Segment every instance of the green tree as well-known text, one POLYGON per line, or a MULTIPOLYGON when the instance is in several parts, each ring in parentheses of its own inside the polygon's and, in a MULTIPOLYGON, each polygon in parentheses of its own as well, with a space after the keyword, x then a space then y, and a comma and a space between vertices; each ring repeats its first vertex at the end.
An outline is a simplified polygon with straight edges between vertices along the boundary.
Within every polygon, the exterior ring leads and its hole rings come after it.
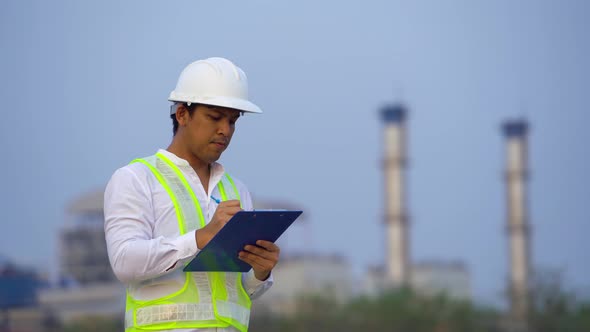
POLYGON ((62 331, 65 332, 82 332, 80 331, 89 332, 119 332, 124 331, 124 327, 121 318, 109 318, 101 316, 89 316, 84 318, 78 319, 69 323, 65 325, 62 331))
POLYGON ((498 314, 493 310, 474 307, 471 303, 452 300, 443 295, 432 297, 419 296, 407 288, 388 292, 376 297, 360 297, 346 304, 340 304, 332 299, 310 296, 302 297, 298 306, 299 310, 293 315, 287 316, 268 316, 254 318, 251 324, 251 331, 271 331, 294 332, 312 331, 364 332, 383 331, 394 332, 398 331, 427 332, 443 332, 447 331, 458 332, 498 331, 496 325, 498 314))
POLYGON ((586 332, 590 331, 590 303, 588 299, 582 300, 577 298, 576 294, 570 291, 565 290, 563 286, 562 277, 560 272, 550 271, 546 270, 541 273, 536 274, 531 291, 532 304, 530 318, 530 330, 537 332, 551 332, 555 331, 564 332, 586 332))

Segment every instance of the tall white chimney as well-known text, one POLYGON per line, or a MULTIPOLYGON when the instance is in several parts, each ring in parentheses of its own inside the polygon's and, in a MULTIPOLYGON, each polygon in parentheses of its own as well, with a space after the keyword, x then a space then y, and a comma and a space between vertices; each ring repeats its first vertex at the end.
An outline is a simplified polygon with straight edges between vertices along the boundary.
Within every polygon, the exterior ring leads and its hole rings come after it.
POLYGON ((527 141, 528 127, 527 122, 522 120, 504 122, 502 127, 506 140, 506 169, 505 174, 507 201, 507 231, 509 243, 510 261, 510 273, 509 286, 511 319, 526 329, 529 304, 529 262, 530 246, 529 242, 530 228, 528 221, 528 204, 527 191, 528 169, 528 145, 527 141))
POLYGON ((409 286, 409 257, 408 218, 406 211, 405 186, 405 170, 407 165, 406 154, 406 108, 399 104, 383 107, 381 114, 384 125, 384 157, 383 161, 385 214, 384 218, 386 237, 386 282, 393 287, 409 286))

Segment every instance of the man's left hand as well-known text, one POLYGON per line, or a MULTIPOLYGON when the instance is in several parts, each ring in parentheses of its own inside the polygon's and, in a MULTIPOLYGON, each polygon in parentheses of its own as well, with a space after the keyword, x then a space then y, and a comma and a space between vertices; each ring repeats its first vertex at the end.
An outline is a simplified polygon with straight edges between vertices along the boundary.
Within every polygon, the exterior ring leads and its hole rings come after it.
POLYGON ((252 266, 256 278, 261 281, 266 280, 269 276, 271 271, 276 265, 279 259, 280 249, 277 245, 271 242, 262 240, 258 240, 255 245, 245 245, 244 250, 239 253, 240 259, 252 266))

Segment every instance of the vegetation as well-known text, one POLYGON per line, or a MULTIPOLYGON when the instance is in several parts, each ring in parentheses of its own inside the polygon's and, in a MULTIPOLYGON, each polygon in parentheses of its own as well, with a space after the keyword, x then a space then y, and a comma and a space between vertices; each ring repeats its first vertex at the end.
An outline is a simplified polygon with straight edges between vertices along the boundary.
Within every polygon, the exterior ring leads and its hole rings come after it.
MULTIPOLYGON (((386 292, 376 297, 359 297, 347 303, 342 303, 331 297, 307 296, 300 298, 296 306, 296 311, 288 315, 257 314, 252 317, 249 330, 253 332, 306 332, 310 331, 339 332, 464 332, 511 332, 505 313, 468 302, 453 300, 443 295, 432 297, 421 296, 407 289, 386 292)), ((590 332, 590 302, 578 300, 574 294, 563 289, 558 278, 545 277, 545 279, 536 281, 533 292, 528 330, 532 332, 590 332)), ((77 331, 94 332, 123 331, 122 320, 102 318, 97 316, 76 321, 66 325, 59 331, 72 332, 77 331)))
MULTIPOLYGON (((371 332, 375 331, 402 332, 504 332, 513 331, 505 314, 495 309, 479 306, 468 302, 452 300, 445 296, 429 297, 421 296, 407 289, 385 293, 376 297, 362 297, 345 304, 340 304, 328 298, 318 297, 301 298, 296 314, 279 316, 267 315, 260 315, 252 318, 250 331, 256 332, 269 331, 294 332, 314 331, 337 332, 371 332)), ((538 332, 590 332, 590 303, 577 300, 573 294, 566 292, 559 287, 559 283, 540 283, 535 286, 528 331, 538 332)))
POLYGON ((67 332, 82 332, 80 331, 89 332, 120 332, 124 331, 123 323, 121 319, 117 319, 109 318, 98 316, 92 316, 74 321, 64 326, 64 328, 60 331, 67 332))
POLYGON ((285 316, 273 316, 269 315, 254 317, 251 323, 251 331, 279 331, 288 332, 321 331, 361 332, 383 331, 394 332, 398 331, 409 332, 439 332, 450 331, 457 332, 500 331, 496 326, 499 318, 497 313, 490 309, 476 308, 468 302, 453 301, 442 295, 435 297, 422 297, 406 289, 386 293, 374 298, 368 297, 362 297, 345 304, 338 304, 334 301, 319 297, 311 297, 301 301, 299 306, 300 310, 293 315, 285 316))

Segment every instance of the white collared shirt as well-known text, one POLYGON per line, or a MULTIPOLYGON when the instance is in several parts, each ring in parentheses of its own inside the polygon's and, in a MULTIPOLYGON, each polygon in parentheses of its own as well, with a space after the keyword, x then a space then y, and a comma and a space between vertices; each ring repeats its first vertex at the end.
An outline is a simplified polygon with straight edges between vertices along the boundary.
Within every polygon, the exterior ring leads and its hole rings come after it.
MULTIPOLYGON (((128 289, 132 289, 134 297, 141 300, 154 299, 169 294, 175 283, 184 283, 184 278, 179 268, 185 265, 199 252, 195 238, 195 230, 179 235, 178 223, 173 204, 166 191, 147 167, 141 163, 133 163, 117 170, 110 179, 105 191, 104 209, 105 223, 105 233, 109 259, 114 272, 118 279, 127 285, 128 289)), ((206 223, 210 222, 218 205, 211 197, 221 198, 216 186, 224 173, 224 167, 218 163, 212 163, 207 194, 197 174, 187 161, 165 150, 158 150, 171 160, 183 173, 194 192, 202 209, 206 223)), ((273 284, 272 274, 266 281, 259 281, 251 271, 242 275, 243 286, 252 299, 259 297, 273 284)), ((243 183, 233 177, 241 199, 243 210, 253 210, 251 195, 243 183)), ((180 332, 197 331, 216 331, 212 329, 189 329, 167 330, 180 332)))

